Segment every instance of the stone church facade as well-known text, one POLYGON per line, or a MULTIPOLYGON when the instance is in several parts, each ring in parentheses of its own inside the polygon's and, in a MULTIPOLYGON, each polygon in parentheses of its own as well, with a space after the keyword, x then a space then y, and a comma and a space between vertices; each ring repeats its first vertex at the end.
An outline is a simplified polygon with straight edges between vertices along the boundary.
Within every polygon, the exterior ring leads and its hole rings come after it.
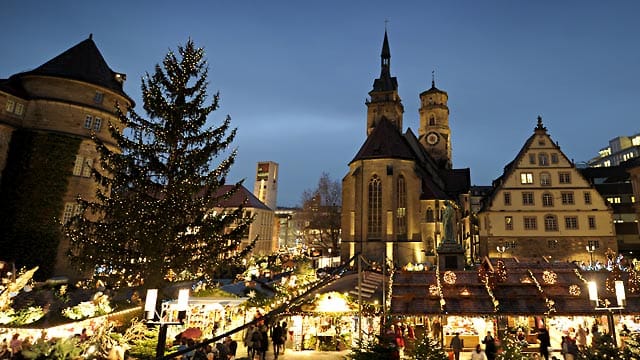
POLYGON ((474 257, 470 244, 471 235, 470 216, 470 169, 452 169, 451 131, 449 125, 448 94, 436 87, 433 80, 431 88, 420 94, 420 124, 417 137, 411 129, 403 130, 403 118, 404 108, 399 95, 397 78, 391 76, 391 55, 387 33, 385 32, 381 55, 381 72, 379 78, 375 79, 367 101, 366 141, 349 164, 349 173, 342 179, 342 232, 341 255, 344 261, 359 253, 371 261, 381 262, 385 259, 400 267, 409 264, 436 263, 438 251, 442 244, 442 215, 449 202, 455 210, 455 242, 460 253, 467 261, 474 257))

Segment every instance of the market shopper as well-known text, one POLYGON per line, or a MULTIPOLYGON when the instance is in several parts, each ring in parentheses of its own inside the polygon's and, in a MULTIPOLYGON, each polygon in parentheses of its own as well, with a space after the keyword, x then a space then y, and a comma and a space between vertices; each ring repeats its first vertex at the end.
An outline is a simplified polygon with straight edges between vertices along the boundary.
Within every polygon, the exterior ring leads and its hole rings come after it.
POLYGON ((272 339, 274 355, 276 359, 278 358, 283 342, 283 330, 279 323, 276 322, 276 325, 272 328, 271 333, 271 339, 272 339))
POLYGON ((496 356, 497 352, 497 348, 496 344, 495 339, 492 335, 491 331, 487 331, 487 334, 482 343, 485 344, 485 350, 486 356, 488 360, 494 360, 496 356))
POLYGON ((481 346, 480 344, 477 344, 475 349, 472 353, 471 356, 471 360, 487 360, 487 357, 484 351, 482 351, 481 346))
POLYGON ((461 340, 458 333, 456 332, 454 337, 452 338, 450 342, 450 346, 454 354, 455 360, 459 360, 460 358, 460 353, 463 348, 462 338, 461 340))
POLYGON ((550 359, 549 358, 549 347, 551 346, 550 341, 550 336, 548 331, 546 327, 542 327, 538 332, 537 338, 540 343, 540 355, 546 360, 550 359))

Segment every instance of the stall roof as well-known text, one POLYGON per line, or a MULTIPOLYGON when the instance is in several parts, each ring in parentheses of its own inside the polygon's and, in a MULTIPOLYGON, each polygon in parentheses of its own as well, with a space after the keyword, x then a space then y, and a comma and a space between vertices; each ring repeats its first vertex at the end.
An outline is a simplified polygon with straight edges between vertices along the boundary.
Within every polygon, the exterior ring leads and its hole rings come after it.
MULTIPOLYGON (((437 290, 435 271, 410 272, 406 271, 396 271, 393 280, 391 314, 402 315, 450 314, 457 315, 492 315, 496 314, 523 315, 541 315, 545 314, 564 315, 594 315, 594 302, 589 301, 588 287, 585 281, 595 280, 599 287, 599 297, 610 301, 612 306, 616 306, 616 296, 605 289, 606 278, 613 273, 607 270, 597 271, 586 271, 571 263, 561 262, 549 262, 544 259, 519 260, 514 258, 505 258, 506 280, 496 284, 492 291, 493 298, 483 283, 480 282, 477 269, 464 271, 451 271, 455 276, 455 281, 452 285, 444 281, 444 272, 440 272, 442 293, 445 304, 441 310, 439 294, 430 292, 430 286, 437 290), (496 299, 498 306, 493 306, 496 299)), ((628 283, 628 273, 622 271, 621 275, 626 287, 626 306, 622 313, 640 314, 640 295, 629 292, 628 283)), ((485 259, 484 263, 495 270, 498 259, 485 259)))

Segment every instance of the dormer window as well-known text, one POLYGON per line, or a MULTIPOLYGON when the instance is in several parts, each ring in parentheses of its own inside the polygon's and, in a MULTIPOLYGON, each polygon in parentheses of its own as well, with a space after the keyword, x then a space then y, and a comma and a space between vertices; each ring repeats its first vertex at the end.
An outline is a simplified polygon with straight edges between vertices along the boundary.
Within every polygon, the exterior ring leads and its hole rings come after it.
POLYGON ((96 92, 93 99, 94 103, 98 104, 102 104, 102 103, 104 99, 104 93, 100 92, 96 92))

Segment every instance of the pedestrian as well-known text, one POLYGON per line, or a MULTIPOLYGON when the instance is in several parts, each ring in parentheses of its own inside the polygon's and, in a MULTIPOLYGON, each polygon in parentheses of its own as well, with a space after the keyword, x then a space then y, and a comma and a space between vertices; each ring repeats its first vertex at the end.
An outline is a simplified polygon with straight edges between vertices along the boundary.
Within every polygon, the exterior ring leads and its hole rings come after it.
POLYGON ((227 346, 229 350, 229 360, 234 360, 236 356, 237 350, 237 346, 238 346, 237 342, 230 337, 226 337, 225 339, 225 343, 227 346))
MULTIPOLYGON (((253 331, 251 336, 250 347, 250 359, 255 359, 256 357, 261 358, 261 354, 262 344, 263 340, 261 331, 257 326, 253 331)), ((265 342, 269 343, 268 342, 265 337, 265 342)))
POLYGON ((463 345, 462 341, 459 336, 459 333, 456 332, 454 337, 452 338, 450 342, 450 346, 454 353, 454 356, 455 360, 459 360, 460 358, 460 353, 463 347, 463 345))
POLYGON ((538 332, 537 338, 540 343, 540 347, 539 350, 540 354, 545 360, 549 360, 549 350, 548 350, 551 345, 550 342, 550 337, 548 331, 546 327, 542 327, 538 332))
POLYGON ((276 325, 272 328, 271 333, 271 339, 272 339, 274 355, 276 359, 278 358, 282 344, 283 333, 282 328, 279 323, 276 322, 276 325))
POLYGON ((485 344, 485 353, 488 360, 494 360, 496 356, 497 352, 497 348, 496 344, 495 339, 492 335, 491 331, 487 331, 487 334, 481 343, 485 344))
POLYGON ((243 337, 243 343, 244 345, 247 349, 247 353, 249 357, 250 360, 254 359, 253 358, 253 350, 252 341, 253 341, 252 337, 254 330, 255 332, 255 327, 253 324, 249 325, 243 337))
POLYGON ((260 356, 261 360, 266 360, 266 354, 268 350, 269 343, 268 339, 269 339, 266 325, 263 325, 260 329, 260 333, 262 341, 261 340, 260 356))
POLYGON ((488 360, 484 351, 482 351, 481 346, 480 344, 477 344, 475 349, 472 353, 471 356, 471 360, 488 360))
POLYGON ((575 340, 569 335, 565 337, 565 340, 567 344, 567 349, 566 360, 574 360, 578 359, 579 351, 578 347, 575 340))
POLYGON ((282 345, 282 349, 281 353, 283 354, 285 353, 287 337, 288 337, 288 327, 286 322, 284 321, 283 320, 281 327, 282 327, 283 335, 282 345))
POLYGON ((587 338, 588 330, 584 328, 581 324, 578 324, 578 329, 576 333, 576 341, 578 346, 581 350, 586 348, 587 344, 587 338))

